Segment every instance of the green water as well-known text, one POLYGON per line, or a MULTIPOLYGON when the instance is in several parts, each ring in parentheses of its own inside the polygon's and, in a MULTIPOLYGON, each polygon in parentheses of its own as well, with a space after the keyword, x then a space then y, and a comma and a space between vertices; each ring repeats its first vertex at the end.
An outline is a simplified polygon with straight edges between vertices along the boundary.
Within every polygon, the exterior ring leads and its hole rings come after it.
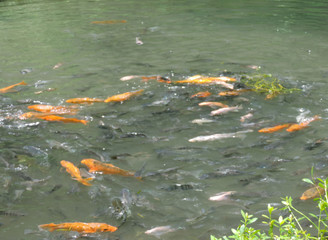
POLYGON ((327 176, 327 142, 312 150, 305 149, 317 139, 326 139, 328 56, 327 31, 327 3, 323 1, 217 1, 213 0, 197 1, 129 1, 78 1, 0 1, 0 88, 23 81, 29 85, 16 87, 16 92, 1 94, 0 203, 1 208, 0 225, 1 239, 69 239, 77 237, 77 233, 40 231, 37 225, 54 222, 103 222, 120 227, 116 233, 90 234, 89 239, 157 239, 143 232, 154 227, 170 225, 174 231, 160 235, 159 239, 209 239, 210 234, 223 235, 239 224, 241 208, 260 217, 268 203, 280 207, 280 198, 288 195, 294 197, 296 206, 305 210, 314 208, 312 201, 302 202, 297 198, 309 187, 300 179, 310 176, 310 168, 314 165, 316 176, 327 176), (231 106, 242 105, 243 109, 223 116, 211 117, 209 108, 197 106, 201 99, 190 99, 191 94, 206 90, 216 93, 223 89, 216 87, 178 86, 152 81, 145 83, 138 79, 122 82, 120 78, 127 75, 161 75, 176 80, 199 74, 215 76, 224 73, 239 78, 241 74, 255 73, 247 65, 261 66, 260 73, 270 73, 281 80, 285 86, 300 88, 300 92, 266 100, 264 95, 249 92, 242 95, 246 99, 210 97, 206 100, 222 101, 231 106), (28 111, 27 106, 33 104, 67 105, 65 99, 80 97, 106 98, 111 95, 145 88, 144 94, 122 104, 99 103, 82 106, 77 118, 89 121, 88 125, 16 119, 21 114, 28 111), (138 171, 144 166, 142 182, 127 176, 96 175, 90 188, 73 180, 60 166, 60 161, 65 159, 84 169, 80 161, 85 158, 101 159, 124 169, 138 171), (256 131, 260 128, 295 121, 301 116, 307 118, 318 114, 324 119, 314 123, 308 128, 294 133, 283 131, 271 134, 261 134, 256 131), (188 139, 201 135, 241 131, 252 129, 245 137, 198 143, 189 143, 188 139), (122 198, 122 189, 130 192, 127 220, 115 213, 115 201, 122 198), (222 191, 237 191, 229 201, 213 202, 207 199, 222 191), (126 20, 126 23, 99 25, 90 22, 104 20, 126 20), (190 121, 206 117, 216 122, 197 125, 190 121), (254 116, 243 125, 238 119, 250 111, 254 116), (143 45, 136 45, 136 37, 143 41, 143 45), (63 64, 57 69, 52 69, 58 62, 63 64), (20 72, 25 69, 30 70, 25 75, 20 72))

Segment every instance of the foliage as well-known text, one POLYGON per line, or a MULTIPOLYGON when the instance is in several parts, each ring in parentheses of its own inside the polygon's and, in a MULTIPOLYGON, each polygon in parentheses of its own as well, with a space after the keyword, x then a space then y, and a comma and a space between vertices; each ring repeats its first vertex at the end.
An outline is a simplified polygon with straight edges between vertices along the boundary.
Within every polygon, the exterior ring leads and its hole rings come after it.
POLYGON ((315 180, 313 177, 313 169, 312 171, 312 179, 302 179, 306 182, 316 186, 317 185, 325 190, 325 194, 314 200, 317 204, 319 211, 318 215, 311 213, 306 214, 300 211, 293 206, 293 199, 289 197, 282 198, 282 204, 285 206, 280 210, 288 210, 289 214, 285 218, 281 215, 276 219, 271 215, 278 210, 269 204, 268 207, 268 215, 262 215, 266 220, 262 222, 266 225, 266 230, 257 230, 250 226, 251 224, 256 222, 259 219, 241 210, 242 217, 243 219, 237 229, 231 229, 233 235, 220 238, 216 238, 215 236, 211 236, 211 240, 230 240, 228 239, 245 240, 272 239, 279 240, 292 239, 296 240, 305 239, 328 239, 328 199, 327 192, 328 178, 324 180, 320 179, 315 180), (300 224, 305 222, 310 223, 316 233, 312 235, 300 224))
POLYGON ((279 79, 274 77, 270 74, 258 74, 253 76, 245 75, 241 77, 241 82, 245 84, 245 85, 253 90, 253 91, 266 94, 266 99, 271 99, 275 97, 280 94, 284 94, 291 93, 295 91, 299 91, 301 89, 293 88, 287 88, 282 85, 280 80, 279 79))

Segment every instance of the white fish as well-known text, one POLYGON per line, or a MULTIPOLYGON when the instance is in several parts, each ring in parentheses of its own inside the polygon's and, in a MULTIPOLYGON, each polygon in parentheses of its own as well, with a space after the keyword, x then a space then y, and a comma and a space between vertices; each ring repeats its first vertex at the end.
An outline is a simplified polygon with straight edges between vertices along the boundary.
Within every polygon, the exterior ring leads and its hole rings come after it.
POLYGON ((226 113, 234 111, 239 111, 237 110, 242 109, 242 106, 236 106, 232 107, 228 107, 222 108, 215 110, 211 111, 211 115, 210 113, 211 116, 220 115, 226 114, 226 113))
POLYGON ((130 76, 125 76, 119 79, 122 81, 127 81, 132 79, 142 77, 138 75, 128 75, 130 76))
POLYGON ((143 43, 138 36, 137 38, 136 36, 136 44, 139 45, 143 45, 143 43))
POLYGON ((231 90, 234 89, 234 85, 233 84, 229 84, 229 83, 218 81, 216 81, 213 83, 221 85, 226 88, 231 89, 231 90))
POLYGON ((254 116, 253 115, 252 113, 248 113, 248 114, 241 116, 240 121, 243 122, 248 119, 254 116))
POLYGON ((189 138, 189 142, 196 142, 211 141, 223 139, 228 138, 240 138, 244 137, 244 133, 254 132, 250 128, 249 130, 234 132, 236 133, 228 133, 216 134, 210 135, 200 136, 190 139, 189 138))
POLYGON ((225 192, 222 192, 218 193, 208 199, 211 201, 219 201, 228 200, 230 196, 231 196, 237 192, 235 191, 229 191, 225 192))
POLYGON ((195 119, 190 122, 193 123, 201 125, 204 123, 208 123, 215 122, 214 120, 203 118, 199 119, 195 119))
POLYGON ((172 228, 172 227, 168 225, 166 226, 159 226, 146 231, 145 230, 145 234, 151 235, 155 236, 159 238, 160 236, 160 235, 171 232, 175 231, 177 229, 172 228))

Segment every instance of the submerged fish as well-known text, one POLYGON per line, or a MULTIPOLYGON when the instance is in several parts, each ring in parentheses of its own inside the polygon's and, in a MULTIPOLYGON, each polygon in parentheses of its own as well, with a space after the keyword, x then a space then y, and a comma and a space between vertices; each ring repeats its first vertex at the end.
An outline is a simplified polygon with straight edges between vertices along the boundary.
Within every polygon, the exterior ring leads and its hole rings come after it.
POLYGON ((37 105, 32 105, 28 106, 28 109, 31 109, 37 111, 46 113, 63 114, 71 114, 73 115, 77 113, 77 109, 74 107, 55 106, 39 104, 35 104, 37 105))
POLYGON ((27 112, 25 113, 20 115, 18 118, 24 120, 30 118, 35 118, 47 116, 49 115, 49 113, 35 112, 27 112))
POLYGON ((218 115, 222 115, 228 113, 228 112, 237 111, 240 109, 242 109, 242 106, 235 106, 233 107, 228 107, 222 108, 215 110, 211 111, 210 115, 213 116, 218 115))
POLYGON ((95 24, 114 24, 121 23, 125 23, 128 21, 124 20, 105 20, 103 21, 93 21, 90 23, 95 24))
POLYGON ((23 80, 22 82, 8 86, 0 89, 0 93, 6 93, 10 91, 10 90, 16 86, 21 85, 27 85, 23 80))
POLYGON ((208 199, 211 201, 219 201, 228 200, 230 196, 231 196, 237 192, 235 191, 228 191, 226 192, 222 192, 218 193, 213 196, 212 196, 208 199))
POLYGON ((263 128, 259 130, 258 131, 258 132, 265 133, 271 133, 281 130, 285 128, 287 128, 292 125, 292 123, 289 123, 285 124, 279 125, 272 127, 263 128))
POLYGON ((297 131, 305 128, 309 126, 307 125, 314 121, 322 119, 319 117, 321 116, 315 115, 313 118, 307 121, 302 122, 298 124, 293 124, 287 129, 286 130, 286 131, 291 132, 297 131))
POLYGON ((168 225, 169 226, 160 226, 150 229, 146 231, 145 230, 145 234, 150 235, 157 236, 155 237, 160 237, 160 235, 171 232, 175 231, 177 229, 175 229, 168 225))
POLYGON ((135 176, 135 172, 124 170, 117 167, 111 164, 107 164, 94 159, 83 159, 81 162, 81 163, 86 165, 89 169, 89 171, 90 173, 95 172, 100 172, 104 174, 115 174, 123 176, 133 176, 137 178, 137 179, 141 179, 141 177, 139 176, 135 176))
POLYGON ((300 198, 302 200, 306 200, 315 198, 320 197, 320 196, 325 194, 325 190, 322 188, 318 186, 314 186, 316 187, 313 187, 305 191, 300 198))
POLYGON ((241 93, 243 92, 252 91, 252 89, 236 89, 238 90, 227 91, 221 92, 217 95, 222 96, 237 96, 241 93))
POLYGON ((122 102, 127 100, 131 98, 132 97, 136 96, 141 95, 144 90, 142 89, 140 90, 131 92, 127 92, 122 94, 115 95, 107 98, 104 102, 122 102))
POLYGON ((54 65, 52 69, 57 69, 59 68, 64 64, 60 63, 56 63, 58 64, 54 65))
POLYGON ((220 107, 225 108, 229 107, 229 106, 220 102, 202 102, 197 105, 202 106, 208 106, 213 108, 214 107, 220 107))
POLYGON ((234 132, 236 133, 228 133, 216 134, 203 136, 199 136, 188 140, 190 141, 188 142, 196 142, 211 141, 223 139, 228 138, 240 138, 244 137, 245 132, 246 133, 253 132, 253 130, 249 129, 249 130, 234 132))
POLYGON ((96 102, 104 102, 104 100, 103 99, 93 98, 86 97, 84 98, 74 98, 66 100, 67 103, 82 104, 83 104, 87 103, 88 104, 96 102))
POLYGON ((194 94, 189 98, 194 98, 195 97, 199 98, 203 98, 213 95, 208 91, 202 91, 204 92, 199 92, 195 94, 194 94))
POLYGON ((191 123, 195 123, 201 125, 204 123, 208 123, 215 122, 215 120, 208 119, 202 118, 200 119, 195 119, 191 121, 191 123))
POLYGON ((94 223, 74 222, 68 222, 70 223, 66 223, 54 224, 55 223, 45 224, 39 225, 39 228, 45 229, 52 232, 52 231, 56 230, 69 231, 75 231, 81 233, 85 233, 106 232, 115 232, 118 228, 107 224, 105 223, 94 223))
POLYGON ((191 84, 220 84, 230 89, 233 89, 233 85, 231 84, 226 83, 229 82, 235 82, 236 80, 236 79, 228 77, 223 76, 219 77, 207 77, 199 75, 197 75, 193 76, 188 78, 189 79, 176 81, 173 83, 184 84, 184 83, 191 84))
POLYGON ((80 171, 74 164, 68 161, 62 160, 60 163, 72 177, 73 179, 78 181, 83 184, 87 186, 91 186, 92 185, 88 182, 94 178, 82 178, 80 171))
POLYGON ((240 117, 240 121, 243 122, 248 119, 252 118, 253 116, 253 114, 251 113, 249 113, 240 117))
POLYGON ((66 123, 81 123, 85 125, 89 122, 86 120, 82 120, 74 118, 67 118, 54 115, 47 115, 45 116, 36 116, 36 118, 42 119, 48 121, 58 121, 66 123))

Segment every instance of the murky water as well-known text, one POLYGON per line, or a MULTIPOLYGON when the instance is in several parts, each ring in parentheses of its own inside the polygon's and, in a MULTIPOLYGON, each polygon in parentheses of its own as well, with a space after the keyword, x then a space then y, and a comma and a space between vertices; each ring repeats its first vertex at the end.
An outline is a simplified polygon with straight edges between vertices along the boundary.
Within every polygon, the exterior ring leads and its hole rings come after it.
POLYGON ((281 197, 288 195, 296 199, 294 204, 303 209, 311 209, 313 203, 297 200, 307 186, 300 179, 310 176, 310 168, 314 165, 316 176, 326 176, 328 160, 326 141, 319 146, 312 144, 317 140, 326 138, 326 100, 328 68, 327 63, 328 48, 327 39, 327 3, 323 1, 164 1, 104 1, 74 1, 0 1, 0 85, 4 87, 24 80, 29 85, 16 87, 16 92, 1 94, 0 202, 1 206, 0 227, 1 239, 68 239, 77 237, 76 233, 40 231, 37 225, 54 222, 104 222, 120 227, 116 233, 90 234, 91 239, 155 239, 153 235, 145 235, 145 231, 158 226, 170 226, 173 231, 157 236, 161 239, 209 239, 210 234, 223 235, 239 224, 241 208, 260 217, 269 202, 279 207, 281 197), (272 100, 264 100, 265 96, 250 92, 242 95, 247 99, 210 97, 206 100, 222 100, 230 106, 241 105, 244 109, 221 116, 209 116, 210 108, 197 106, 201 99, 190 99, 191 95, 204 90, 219 92, 220 87, 178 86, 154 81, 142 82, 139 78, 125 82, 119 80, 125 75, 161 75, 177 80, 198 74, 216 76, 223 73, 239 78, 241 74, 251 74, 256 71, 246 65, 262 66, 259 72, 272 74, 280 79, 286 86, 300 88, 300 92, 278 97, 272 100), (144 94, 122 104, 97 103, 82 106, 77 118, 88 120, 88 125, 16 119, 32 104, 68 105, 64 100, 76 97, 103 97, 144 88, 144 94), (111 163, 121 168, 135 171, 142 170, 143 180, 115 175, 96 175, 90 188, 73 180, 60 166, 60 161, 65 159, 84 169, 80 161, 85 158, 93 158, 111 163), (293 133, 283 131, 271 134, 261 134, 256 131, 261 128, 287 122, 294 122, 300 117, 310 117, 318 113, 324 120, 315 122, 307 129, 293 133), (243 131, 253 129, 242 138, 231 138, 210 142, 192 143, 187 140, 200 135, 243 131), (207 198, 224 191, 236 191, 229 201, 213 202, 207 198), (127 20, 124 24, 91 24, 103 20, 127 20), (198 125, 190 122, 201 117, 215 121, 198 125), (241 125, 240 117, 251 111, 254 116, 241 125), (142 41, 144 45, 136 45, 136 37, 142 41), (52 69, 57 63, 63 63, 58 69, 52 69), (128 198, 128 205, 121 205, 128 198))

